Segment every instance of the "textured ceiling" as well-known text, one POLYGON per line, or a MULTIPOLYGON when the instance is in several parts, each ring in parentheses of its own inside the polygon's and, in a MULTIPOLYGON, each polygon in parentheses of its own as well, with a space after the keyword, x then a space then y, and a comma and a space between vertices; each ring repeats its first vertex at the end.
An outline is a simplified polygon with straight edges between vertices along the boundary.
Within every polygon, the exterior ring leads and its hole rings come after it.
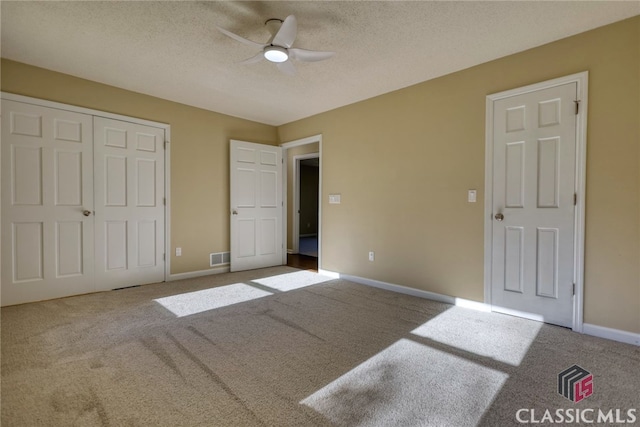
POLYGON ((322 1, 294 2, 161 2, 151 1, 65 2, 1 1, 1 54, 6 58, 202 108, 274 125, 286 123, 427 80, 639 14, 640 2, 581 2, 426 2, 382 1, 326 2, 322 1), (274 65, 265 61, 251 66, 236 63, 255 54, 256 50, 218 33, 216 25, 255 41, 267 42, 269 33, 263 22, 270 18, 283 18, 293 13, 298 18, 298 35, 294 47, 335 51, 336 55, 329 60, 313 63, 296 62, 297 76, 289 76, 279 72, 274 65))

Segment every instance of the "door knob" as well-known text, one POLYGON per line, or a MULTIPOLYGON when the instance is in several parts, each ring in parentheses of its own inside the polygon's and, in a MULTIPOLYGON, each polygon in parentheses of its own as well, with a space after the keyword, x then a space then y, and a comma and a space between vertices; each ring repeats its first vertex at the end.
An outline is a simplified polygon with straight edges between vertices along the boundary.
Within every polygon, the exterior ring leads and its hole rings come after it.
POLYGON ((83 213, 83 215, 88 217, 89 216, 90 216, 92 212, 89 210, 84 210, 83 213))
POLYGON ((233 215, 238 215, 237 209, 236 211, 235 208, 232 212, 233 215))
POLYGON ((496 213, 498 214, 495 214, 494 218, 498 221, 503 221, 504 217, 505 216, 501 213, 496 213))

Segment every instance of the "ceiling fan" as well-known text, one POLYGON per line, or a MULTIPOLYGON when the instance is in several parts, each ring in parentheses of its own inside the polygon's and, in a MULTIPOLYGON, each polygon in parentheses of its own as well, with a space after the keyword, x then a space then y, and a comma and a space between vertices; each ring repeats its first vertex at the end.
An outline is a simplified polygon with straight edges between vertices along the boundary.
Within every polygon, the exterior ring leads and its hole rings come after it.
POLYGON ((324 60, 333 56, 336 52, 320 51, 315 51, 297 48, 292 47, 296 37, 297 31, 297 21, 294 15, 289 15, 284 21, 277 19, 270 19, 265 22, 265 25, 281 24, 277 31, 272 31, 274 34, 267 43, 260 43, 252 41, 219 27, 218 30, 227 36, 247 45, 261 49, 260 53, 239 63, 244 64, 250 64, 259 62, 265 59, 276 64, 280 71, 293 76, 297 72, 292 60, 296 60, 306 62, 314 62, 324 60))

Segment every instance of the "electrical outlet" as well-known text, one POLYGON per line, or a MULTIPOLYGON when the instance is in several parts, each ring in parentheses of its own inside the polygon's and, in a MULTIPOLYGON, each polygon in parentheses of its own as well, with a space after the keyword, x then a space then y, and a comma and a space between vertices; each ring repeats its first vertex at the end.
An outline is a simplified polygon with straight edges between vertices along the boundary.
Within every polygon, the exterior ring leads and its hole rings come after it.
POLYGON ((373 262, 375 258, 375 255, 373 251, 370 251, 368 255, 368 257, 369 261, 373 262))
POLYGON ((182 255, 182 252, 181 247, 176 247, 175 250, 175 256, 178 257, 182 255))

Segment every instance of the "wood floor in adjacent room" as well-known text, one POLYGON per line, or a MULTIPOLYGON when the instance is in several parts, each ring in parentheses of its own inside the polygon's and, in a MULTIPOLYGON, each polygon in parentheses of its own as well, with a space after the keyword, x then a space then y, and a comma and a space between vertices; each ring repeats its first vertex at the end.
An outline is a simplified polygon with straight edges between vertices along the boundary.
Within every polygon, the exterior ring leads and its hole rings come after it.
POLYGON ((380 426, 518 426, 515 416, 519 409, 534 410, 539 418, 545 410, 602 408, 627 410, 640 407, 640 348, 584 335, 562 328, 500 314, 480 312, 318 275, 309 271, 284 266, 244 272, 223 274, 3 308, 1 313, 2 393, 1 421, 3 426, 380 426), (558 374, 576 363, 594 376, 593 394, 576 404, 557 393, 558 374))
POLYGON ((318 258, 316 257, 299 254, 287 254, 287 265, 295 268, 317 272, 318 272, 318 258))

